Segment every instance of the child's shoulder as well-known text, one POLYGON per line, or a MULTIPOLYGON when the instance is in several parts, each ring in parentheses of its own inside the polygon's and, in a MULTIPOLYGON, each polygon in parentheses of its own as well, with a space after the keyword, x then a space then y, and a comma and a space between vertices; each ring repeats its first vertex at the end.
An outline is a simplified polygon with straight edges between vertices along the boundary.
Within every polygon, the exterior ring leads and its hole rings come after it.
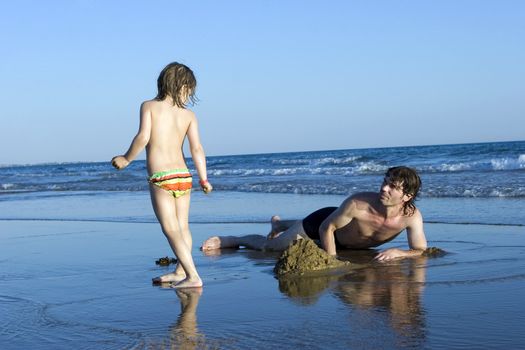
POLYGON ((160 106, 162 102, 158 100, 152 99, 154 100, 147 100, 143 102, 142 101, 141 107, 144 108, 152 108, 156 106, 160 106))
POLYGON ((141 105, 141 113, 150 113, 153 115, 162 115, 166 114, 173 115, 177 115, 178 117, 188 121, 189 123, 197 119, 193 111, 185 108, 181 108, 168 104, 164 101, 154 99, 145 101, 141 105))

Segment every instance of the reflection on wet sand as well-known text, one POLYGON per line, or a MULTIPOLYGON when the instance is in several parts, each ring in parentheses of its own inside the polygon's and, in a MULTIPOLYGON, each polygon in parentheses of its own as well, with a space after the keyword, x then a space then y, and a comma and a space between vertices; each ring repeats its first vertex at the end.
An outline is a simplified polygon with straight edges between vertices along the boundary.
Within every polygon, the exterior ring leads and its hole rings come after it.
MULTIPOLYGON (((386 263, 373 262, 373 258, 378 252, 374 250, 348 250, 339 252, 339 259, 350 261, 351 265, 349 271, 333 270, 321 272, 306 276, 284 276, 278 278, 280 292, 289 297, 291 301, 297 304, 306 306, 315 304, 324 293, 330 293, 347 305, 349 310, 349 315, 358 310, 363 311, 370 322, 376 327, 380 325, 387 325, 389 330, 398 336, 402 344, 411 344, 417 346, 425 341, 425 314, 421 299, 426 279, 427 260, 432 257, 423 256, 410 259, 396 260, 386 263), (385 315, 388 322, 383 322, 385 315)), ((240 252, 247 258, 254 261, 258 264, 273 266, 279 254, 249 250, 232 250, 224 249, 213 251, 213 256, 236 254, 240 252)), ((386 334, 378 329, 379 334, 386 334)))
POLYGON ((359 267, 351 272, 343 275, 330 275, 309 277, 279 278, 279 285, 280 291, 291 298, 291 300, 300 304, 314 304, 325 290, 332 293, 346 305, 352 309, 367 310, 374 314, 378 312, 388 316, 390 327, 399 335, 406 338, 423 340, 425 336, 425 319, 421 299, 426 277, 427 256, 386 263, 370 263, 375 251, 357 251, 353 252, 345 252, 345 259, 359 267))
POLYGON ((196 313, 198 305, 202 292, 202 288, 190 288, 186 289, 175 290, 180 301, 181 311, 176 322, 172 327, 169 339, 164 341, 158 348, 161 349, 181 349, 185 350, 204 349, 208 348, 206 345, 204 335, 200 334, 198 330, 197 319, 196 313))

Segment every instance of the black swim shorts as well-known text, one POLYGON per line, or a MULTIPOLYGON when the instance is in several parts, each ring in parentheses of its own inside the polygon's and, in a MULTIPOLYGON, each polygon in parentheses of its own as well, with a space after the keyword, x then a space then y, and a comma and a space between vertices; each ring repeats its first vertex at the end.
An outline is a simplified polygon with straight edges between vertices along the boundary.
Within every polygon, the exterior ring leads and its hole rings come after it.
POLYGON ((323 221, 332 213, 338 208, 336 207, 325 207, 313 212, 303 219, 302 224, 303 224, 303 228, 308 237, 314 240, 320 240, 319 232, 319 228, 323 221))

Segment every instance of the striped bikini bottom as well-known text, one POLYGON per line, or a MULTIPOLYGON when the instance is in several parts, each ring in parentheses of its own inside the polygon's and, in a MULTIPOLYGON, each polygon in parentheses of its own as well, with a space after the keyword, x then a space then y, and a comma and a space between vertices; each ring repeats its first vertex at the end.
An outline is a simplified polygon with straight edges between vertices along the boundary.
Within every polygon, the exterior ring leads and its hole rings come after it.
POLYGON ((192 177, 188 169, 172 169, 174 170, 163 171, 154 173, 148 178, 148 182, 161 188, 167 191, 171 194, 176 198, 180 197, 191 192, 192 184, 192 177))

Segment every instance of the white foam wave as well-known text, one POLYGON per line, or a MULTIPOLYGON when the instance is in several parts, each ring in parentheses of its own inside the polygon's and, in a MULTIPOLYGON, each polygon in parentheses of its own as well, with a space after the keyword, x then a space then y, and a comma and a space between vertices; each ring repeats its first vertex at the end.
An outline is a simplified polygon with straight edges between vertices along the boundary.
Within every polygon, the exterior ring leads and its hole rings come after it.
POLYGON ((279 165, 305 165, 310 164, 310 160, 308 159, 279 159, 275 160, 272 160, 272 164, 279 165))
POLYGON ((493 170, 497 171, 504 170, 508 170, 525 169, 525 153, 515 158, 496 158, 488 160, 467 162, 450 163, 446 163, 424 166, 418 168, 423 171, 434 172, 457 172, 466 171, 489 170, 493 170))
POLYGON ((521 169, 525 168, 525 154, 521 154, 518 158, 506 158, 492 159, 491 162, 492 169, 497 170, 506 170, 521 169))
POLYGON ((272 160, 272 164, 279 165, 311 165, 315 166, 338 165, 351 165, 357 160, 361 158, 360 156, 350 156, 341 158, 335 157, 317 158, 305 159, 284 159, 272 160))
POLYGON ((367 174, 372 173, 380 173, 385 172, 388 168, 388 166, 375 163, 376 162, 366 162, 360 164, 356 167, 354 171, 357 173, 363 173, 367 174))
POLYGON ((439 170, 444 172, 451 171, 449 172, 464 171, 471 170, 473 164, 466 163, 462 163, 450 164, 444 163, 446 164, 442 164, 439 166, 439 170))
POLYGON ((316 165, 321 165, 319 166, 326 165, 349 165, 353 164, 356 160, 360 159, 362 157, 356 156, 348 156, 350 157, 341 158, 337 158, 331 157, 319 159, 312 162, 316 165))
POLYGON ((5 184, 1 184, 1 186, 0 186, 3 190, 7 190, 12 189, 15 185, 11 183, 7 183, 5 184))
POLYGON ((278 176, 291 175, 304 172, 304 168, 292 168, 270 169, 262 169, 224 169, 214 170, 212 169, 207 172, 213 176, 264 176, 273 175, 278 176))
POLYGON ((211 169, 207 172, 212 176, 237 176, 241 177, 246 176, 276 176, 299 175, 321 175, 325 174, 330 175, 349 175, 353 173, 347 168, 338 168, 306 167, 289 167, 287 168, 265 169, 211 169))

